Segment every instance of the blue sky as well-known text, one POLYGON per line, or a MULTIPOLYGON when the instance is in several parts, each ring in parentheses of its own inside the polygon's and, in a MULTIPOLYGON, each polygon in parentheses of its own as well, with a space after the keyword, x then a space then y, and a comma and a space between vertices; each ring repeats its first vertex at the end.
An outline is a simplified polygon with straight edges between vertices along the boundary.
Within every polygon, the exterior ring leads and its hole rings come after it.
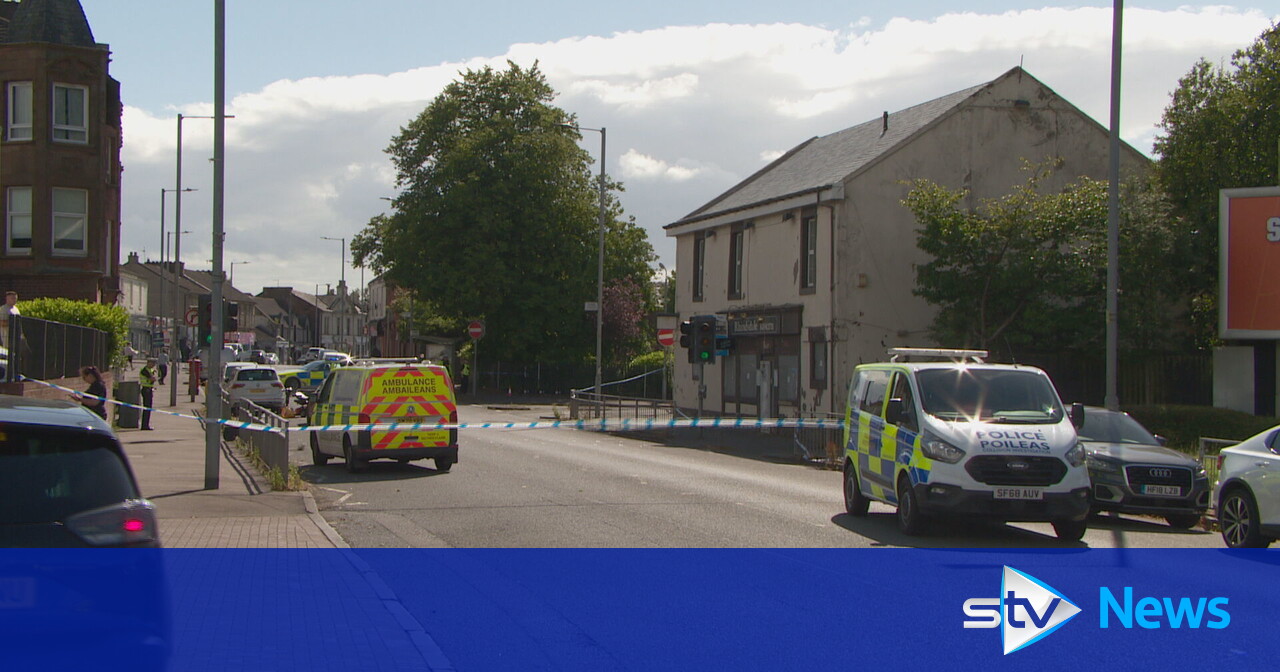
MULTIPOLYGON (((337 282, 340 252, 320 235, 350 237, 387 204, 378 198, 394 194, 394 176, 383 152, 392 136, 464 68, 538 60, 560 96, 555 103, 578 115, 584 125, 609 127, 608 170, 628 187, 621 204, 647 231, 664 264, 674 266, 674 244, 660 228, 701 205, 787 149, 815 135, 823 135, 994 78, 1018 63, 1096 119, 1106 122, 1111 5, 1048 5, 1044 2, 884 3, 836 1, 706 3, 657 0, 641 3, 522 2, 448 3, 416 1, 229 0, 227 93, 236 119, 229 121, 226 261, 248 262, 235 268, 238 287, 250 291, 280 283, 305 288, 337 282)), ((212 100, 212 5, 210 0, 81 0, 96 38, 113 49, 112 75, 121 82, 125 105, 125 177, 123 250, 158 255, 160 188, 173 187, 174 114, 208 114, 212 100)), ((1177 81, 1200 57, 1219 63, 1280 17, 1280 1, 1213 8, 1170 1, 1127 4, 1123 137, 1148 152, 1159 115, 1177 81)), ((193 120, 184 126, 184 185, 202 190, 184 198, 184 262, 203 267, 210 254, 209 123, 193 120)), ((584 144, 595 156, 599 140, 589 134, 584 144)), ((348 282, 358 283, 359 270, 348 269, 348 282)))

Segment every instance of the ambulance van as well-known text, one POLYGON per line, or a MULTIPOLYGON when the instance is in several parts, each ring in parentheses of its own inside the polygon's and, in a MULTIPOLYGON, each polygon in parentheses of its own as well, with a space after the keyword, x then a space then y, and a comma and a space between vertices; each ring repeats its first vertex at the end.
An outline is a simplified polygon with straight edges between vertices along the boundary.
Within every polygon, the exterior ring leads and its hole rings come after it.
POLYGON ((457 423, 457 408, 453 384, 447 371, 443 366, 413 363, 342 367, 334 371, 321 387, 308 416, 308 424, 314 428, 310 433, 310 445, 314 465, 324 465, 333 457, 342 457, 352 473, 365 470, 369 461, 377 459, 392 459, 402 462, 431 458, 438 471, 448 471, 458 459, 457 429, 430 429, 432 425, 457 423), (411 425, 402 429, 344 429, 350 425, 393 424, 411 425))
POLYGON ((895 506, 900 529, 908 536, 922 533, 930 519, 946 517, 978 517, 1001 522, 1051 522, 1059 539, 1077 541, 1086 532, 1090 485, 1084 449, 1077 439, 1076 425, 1083 421, 1083 408, 1076 404, 1068 414, 1047 374, 1035 367, 984 363, 986 351, 895 348, 889 362, 857 365, 851 381, 844 427, 844 499, 848 514, 866 517, 871 500, 895 506))

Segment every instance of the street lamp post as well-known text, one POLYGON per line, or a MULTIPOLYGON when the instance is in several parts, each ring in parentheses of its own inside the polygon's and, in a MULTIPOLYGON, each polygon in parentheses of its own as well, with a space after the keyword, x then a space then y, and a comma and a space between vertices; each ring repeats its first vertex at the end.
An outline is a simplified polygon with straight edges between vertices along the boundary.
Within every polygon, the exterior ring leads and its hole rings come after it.
MULTIPOLYGON (((346 346, 345 337, 345 327, 347 298, 343 296, 338 297, 342 302, 342 308, 338 315, 338 321, 337 340, 339 344, 346 346)), ((337 241, 341 243, 341 257, 340 280, 339 286, 344 292, 346 291, 345 278, 345 237, 337 237, 321 236, 322 240, 337 241)))
MULTIPOLYGON (((164 273, 164 263, 166 259, 167 239, 165 222, 166 210, 166 194, 170 192, 176 192, 180 190, 161 188, 161 215, 160 222, 161 242, 159 255, 160 259, 159 272, 162 278, 164 273)), ((160 327, 163 334, 163 313, 167 304, 166 297, 166 284, 161 281, 160 286, 161 291, 157 316, 160 321, 160 327)), ((177 325, 174 325, 171 338, 177 338, 177 325)), ((197 189, 188 188, 181 191, 191 192, 197 189)))
POLYGON ((230 269, 228 282, 234 287, 234 268, 236 264, 244 265, 252 262, 247 260, 243 260, 241 261, 233 261, 229 263, 230 269))
MULTIPOLYGON (((185 115, 178 113, 177 118, 176 170, 175 179, 175 231, 173 280, 175 288, 175 295, 173 309, 174 333, 170 345, 170 359, 176 370, 180 360, 178 344, 179 325, 183 318, 182 292, 179 290, 181 273, 180 265, 181 227, 181 196, 183 191, 193 191, 182 187, 182 123, 184 119, 214 119, 214 116, 198 115, 185 115)), ((177 406, 177 384, 175 375, 174 382, 170 387, 169 406, 177 406)))
POLYGON ((601 133, 599 191, 598 230, 599 240, 597 278, 596 327, 596 361, 594 387, 598 400, 602 400, 602 364, 603 320, 603 295, 605 239, 606 177, 605 169, 607 128, 589 128, 568 124, 561 124, 561 126, 579 131, 591 131, 601 133))

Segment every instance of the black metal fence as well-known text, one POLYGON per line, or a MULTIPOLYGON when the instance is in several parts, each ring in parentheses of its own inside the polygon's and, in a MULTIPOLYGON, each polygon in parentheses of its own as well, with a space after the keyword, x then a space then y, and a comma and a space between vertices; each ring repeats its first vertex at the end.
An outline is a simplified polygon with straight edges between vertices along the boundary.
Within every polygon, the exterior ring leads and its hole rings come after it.
POLYGON ((107 347, 107 333, 97 329, 30 317, 12 316, 9 322, 5 343, 8 351, 5 366, 5 380, 17 380, 19 376, 41 380, 78 377, 81 367, 91 365, 104 370, 111 365, 111 355, 107 347))
MULTIPOLYGON (((1117 375, 1118 395, 1123 405, 1179 404, 1184 405, 1211 405, 1213 388, 1212 355, 1208 352, 1190 355, 1148 354, 1121 353, 1117 375)), ((1101 356, 1073 354, 1033 354, 1020 356, 1017 362, 1042 368, 1053 380, 1063 401, 1100 405, 1104 402, 1106 379, 1105 359, 1101 356)))

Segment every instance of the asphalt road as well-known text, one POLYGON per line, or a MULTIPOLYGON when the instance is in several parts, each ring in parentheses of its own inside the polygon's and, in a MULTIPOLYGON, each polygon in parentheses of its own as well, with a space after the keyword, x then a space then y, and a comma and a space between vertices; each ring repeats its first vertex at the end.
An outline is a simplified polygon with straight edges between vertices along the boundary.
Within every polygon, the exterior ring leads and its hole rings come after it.
MULTIPOLYGON (((1093 521, 1082 543, 1057 541, 1049 524, 980 524, 938 523, 927 536, 907 537, 898 531, 892 508, 873 503, 869 517, 856 519, 843 513, 840 473, 802 463, 782 450, 737 449, 733 444, 705 447, 667 445, 631 436, 556 429, 462 431, 459 462, 448 474, 435 471, 430 460, 403 465, 390 461, 373 462, 364 474, 348 474, 340 458, 323 467, 311 466, 304 433, 293 432, 291 456, 312 489, 324 516, 352 546, 376 548, 591 547, 661 548, 712 547, 851 547, 906 546, 934 548, 1222 547, 1220 535, 1199 529, 1180 532, 1153 518, 1109 516, 1093 521)), ((552 408, 544 406, 508 408, 462 405, 460 422, 523 422, 551 416, 552 408)), ((696 446, 691 436, 675 439, 696 446)))

